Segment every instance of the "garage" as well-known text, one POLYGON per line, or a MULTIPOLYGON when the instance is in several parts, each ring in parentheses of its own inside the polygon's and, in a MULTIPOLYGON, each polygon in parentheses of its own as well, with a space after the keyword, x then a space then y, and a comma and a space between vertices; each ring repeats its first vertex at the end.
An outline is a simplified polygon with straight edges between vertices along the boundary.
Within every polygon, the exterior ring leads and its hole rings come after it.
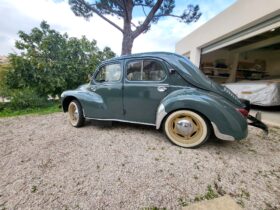
POLYGON ((274 0, 266 1, 260 0, 238 0, 220 13, 187 35, 177 42, 175 48, 177 53, 185 56, 191 60, 196 66, 200 68, 205 75, 216 82, 226 86, 230 89, 240 98, 246 99, 250 101, 254 109, 249 113, 254 114, 258 111, 262 111, 263 120, 268 123, 276 126, 280 126, 280 29, 280 0, 274 0))
POLYGON ((258 35, 224 47, 211 51, 206 48, 202 50, 200 69, 211 78, 219 83, 237 82, 243 80, 280 79, 280 28, 275 28, 258 35))
POLYGON ((267 31, 251 37, 223 47, 224 42, 220 42, 221 49, 217 43, 212 46, 202 49, 200 64, 200 69, 210 78, 218 83, 224 84, 229 88, 240 98, 249 100, 252 104, 262 106, 280 106, 280 27, 276 28, 273 28, 267 31))
POLYGON ((237 0, 236 2, 216 16, 186 36, 176 43, 176 52, 189 58, 194 64, 200 68, 205 75, 218 83, 225 85, 233 91, 238 97, 250 100, 251 104, 262 106, 280 106, 280 1, 276 0, 269 1, 269 5, 266 1, 258 0, 237 0))

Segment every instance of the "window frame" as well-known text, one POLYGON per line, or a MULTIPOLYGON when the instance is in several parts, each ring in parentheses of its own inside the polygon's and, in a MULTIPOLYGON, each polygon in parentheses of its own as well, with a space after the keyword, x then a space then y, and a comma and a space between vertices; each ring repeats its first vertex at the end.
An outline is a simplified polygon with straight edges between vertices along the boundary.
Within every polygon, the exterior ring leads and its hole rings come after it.
POLYGON ((160 59, 155 58, 151 58, 147 57, 148 58, 139 58, 126 60, 125 65, 124 77, 126 82, 131 83, 161 83, 167 80, 168 76, 168 72, 166 70, 166 66, 164 61, 160 59), (144 67, 144 61, 148 61, 146 60, 150 61, 154 61, 158 63, 162 68, 165 73, 165 77, 162 80, 129 80, 127 77, 128 64, 132 62, 140 61, 141 63, 141 79, 143 75, 142 75, 144 67))
POLYGON ((100 65, 94 73, 92 79, 92 81, 96 84, 108 84, 121 82, 123 77, 123 70, 122 63, 120 62, 112 62, 110 63, 105 63, 100 65), (115 81, 108 81, 100 82, 96 80, 96 78, 98 74, 101 70, 101 68, 106 67, 104 66, 115 65, 113 64, 118 64, 120 66, 121 76, 120 74, 120 79, 115 81))

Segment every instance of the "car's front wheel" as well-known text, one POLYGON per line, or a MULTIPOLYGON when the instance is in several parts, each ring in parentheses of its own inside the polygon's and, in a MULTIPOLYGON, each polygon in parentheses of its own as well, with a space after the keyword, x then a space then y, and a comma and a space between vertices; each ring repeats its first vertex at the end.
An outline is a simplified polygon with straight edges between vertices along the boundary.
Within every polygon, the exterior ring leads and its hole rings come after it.
POLYGON ((164 125, 164 130, 166 135, 173 143, 182 147, 191 148, 199 146, 208 140, 210 136, 211 130, 206 119, 202 116, 195 112, 188 110, 181 110, 171 113, 166 119, 164 125))
POLYGON ((85 119, 83 115, 83 112, 81 104, 76 100, 74 100, 70 102, 68 108, 69 122, 70 122, 72 126, 76 127, 80 127, 84 125, 85 119))

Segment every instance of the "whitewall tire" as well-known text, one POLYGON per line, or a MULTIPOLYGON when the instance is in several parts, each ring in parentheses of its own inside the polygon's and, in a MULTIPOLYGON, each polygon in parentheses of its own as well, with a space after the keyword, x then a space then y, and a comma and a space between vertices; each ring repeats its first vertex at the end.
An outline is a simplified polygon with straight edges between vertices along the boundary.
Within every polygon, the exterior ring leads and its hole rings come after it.
POLYGON ((80 127, 84 125, 85 119, 83 115, 83 112, 81 104, 76 100, 74 100, 69 103, 68 110, 69 121, 72 126, 76 127, 80 127))
POLYGON ((201 145, 208 140, 210 136, 211 130, 206 119, 197 113, 189 110, 180 110, 172 113, 167 117, 164 123, 164 131, 169 140, 175 144, 182 147, 191 148, 197 147, 201 145))

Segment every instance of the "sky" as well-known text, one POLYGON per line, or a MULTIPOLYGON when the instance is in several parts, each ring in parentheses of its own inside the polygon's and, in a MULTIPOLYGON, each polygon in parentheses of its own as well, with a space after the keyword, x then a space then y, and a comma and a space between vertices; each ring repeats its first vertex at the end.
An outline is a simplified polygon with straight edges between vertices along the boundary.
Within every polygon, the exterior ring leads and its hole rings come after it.
MULTIPOLYGON (((61 33, 66 33, 70 36, 79 38, 84 35, 90 40, 95 39, 100 50, 106 46, 110 47, 113 51, 119 55, 121 51, 122 33, 96 15, 95 15, 87 21, 84 18, 75 16, 68 4, 68 0, 0 0, 0 55, 6 55, 10 53, 18 52, 14 46, 16 40, 18 40, 18 31, 20 30, 29 33, 33 27, 38 27, 42 20, 47 21, 50 26, 61 33)), ((189 24, 181 23, 176 18, 165 18, 159 21, 156 25, 152 25, 151 29, 146 33, 139 36, 134 42, 132 53, 155 51, 164 51, 175 52, 175 43, 235 2, 237 0, 198 0, 194 1, 188 0, 177 0, 174 13, 180 14, 186 7, 189 3, 199 4, 202 14, 200 18, 197 22, 189 24)), ((111 21, 112 20, 122 27, 122 20, 110 16, 111 21)), ((144 16, 139 12, 133 21, 143 20, 144 16)))

